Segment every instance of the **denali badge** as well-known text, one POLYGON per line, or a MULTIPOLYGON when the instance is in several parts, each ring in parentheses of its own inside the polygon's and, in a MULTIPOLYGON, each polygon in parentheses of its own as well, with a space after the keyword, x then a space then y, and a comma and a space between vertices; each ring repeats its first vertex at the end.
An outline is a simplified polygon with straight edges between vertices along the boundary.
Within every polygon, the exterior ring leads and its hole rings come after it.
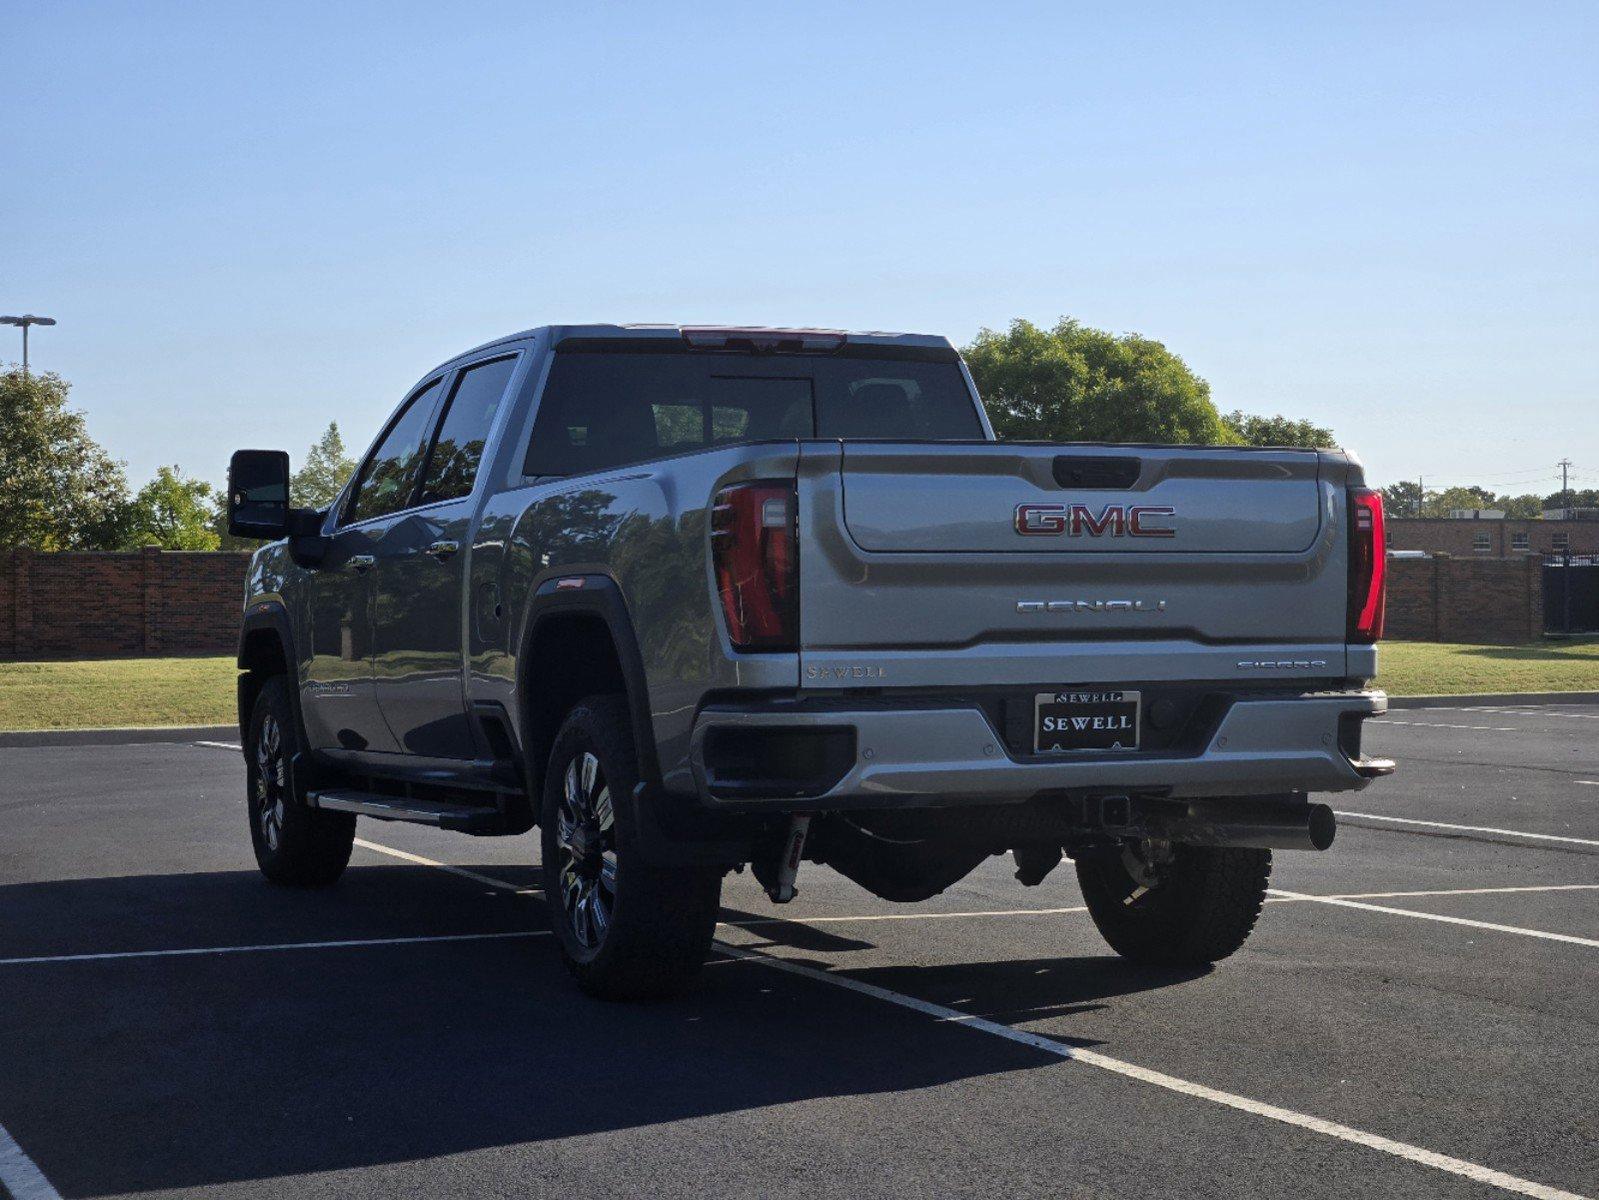
POLYGON ((1017 601, 1016 608, 1019 613, 1103 612, 1134 612, 1153 613, 1164 612, 1167 607, 1167 600, 1111 600, 1095 599, 1091 600, 1061 600, 1051 601, 1033 600, 1017 601))
POLYGON ((1152 518, 1175 516, 1175 509, 1167 506, 1126 506, 1114 504, 1106 505, 1097 516, 1084 504, 1022 503, 1015 508, 1014 525, 1017 533, 1026 536, 1152 537, 1165 538, 1175 537, 1175 529, 1151 523, 1152 518))

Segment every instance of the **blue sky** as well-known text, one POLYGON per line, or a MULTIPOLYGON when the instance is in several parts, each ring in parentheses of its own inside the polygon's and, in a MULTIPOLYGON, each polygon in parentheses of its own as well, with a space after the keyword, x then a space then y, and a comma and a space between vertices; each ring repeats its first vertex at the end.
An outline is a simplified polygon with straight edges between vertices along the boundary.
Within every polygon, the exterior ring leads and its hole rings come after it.
POLYGON ((331 417, 362 447, 414 378, 460 348, 546 320, 622 320, 796 324, 942 332, 963 343, 981 327, 1070 314, 1094 325, 1160 338, 1210 381, 1219 406, 1310 417, 1331 426, 1381 483, 1403 476, 1542 491, 1566 454, 1585 483, 1599 483, 1599 5, 1509 5, 681 5, 14 5, 0 27, 0 309, 59 317, 32 341, 36 365, 66 374, 94 432, 140 482, 164 461, 219 481, 233 446, 284 446, 297 457, 331 417))

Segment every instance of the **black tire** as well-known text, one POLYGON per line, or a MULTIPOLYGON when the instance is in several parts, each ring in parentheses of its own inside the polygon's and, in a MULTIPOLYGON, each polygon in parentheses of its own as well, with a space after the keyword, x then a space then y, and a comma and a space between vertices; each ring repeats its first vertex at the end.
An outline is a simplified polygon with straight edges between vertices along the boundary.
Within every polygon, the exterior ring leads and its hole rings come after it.
POLYGON ((293 762, 301 744, 286 680, 276 675, 262 686, 253 708, 245 752, 247 767, 247 801, 250 829, 256 860, 263 875, 273 883, 300 886, 326 886, 338 880, 349 860, 355 829, 355 814, 320 811, 307 807, 294 778, 293 762))
POLYGON ((540 817, 544 884, 550 919, 567 967, 583 990, 599 998, 634 1001, 659 999, 680 991, 698 974, 709 952, 719 909, 722 871, 718 868, 661 868, 641 858, 629 798, 639 776, 628 708, 622 696, 604 695, 585 698, 571 711, 555 741, 544 780, 540 817))
POLYGON ((1090 913, 1101 934, 1117 953, 1140 964, 1172 966, 1200 966, 1226 958, 1243 946, 1255 924, 1264 902, 1271 868, 1271 852, 1265 849, 1204 847, 1176 845, 1172 861, 1155 866, 1156 883, 1135 897, 1139 886, 1120 851, 1094 852, 1075 861, 1078 879, 1090 913))

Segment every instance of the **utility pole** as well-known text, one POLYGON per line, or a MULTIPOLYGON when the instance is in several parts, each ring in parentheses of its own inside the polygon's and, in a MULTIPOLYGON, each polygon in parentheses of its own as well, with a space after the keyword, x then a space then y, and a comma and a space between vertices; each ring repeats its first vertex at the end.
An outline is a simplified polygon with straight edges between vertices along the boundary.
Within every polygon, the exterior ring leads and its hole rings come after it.
MULTIPOLYGON (((1571 630, 1572 583, 1571 566, 1571 550, 1568 536, 1565 550, 1562 556, 1561 584, 1563 617, 1562 622, 1562 631, 1569 636, 1571 630)), ((1571 501, 1569 482, 1569 469, 1572 464, 1570 458, 1564 458, 1557 464, 1562 472, 1562 500, 1565 516, 1570 517, 1571 501)))
POLYGON ((0 324, 18 326, 22 329, 23 347, 23 373, 24 379, 28 378, 29 372, 28 330, 31 325, 53 326, 57 323, 55 319, 28 314, 17 316, 0 316, 0 324))

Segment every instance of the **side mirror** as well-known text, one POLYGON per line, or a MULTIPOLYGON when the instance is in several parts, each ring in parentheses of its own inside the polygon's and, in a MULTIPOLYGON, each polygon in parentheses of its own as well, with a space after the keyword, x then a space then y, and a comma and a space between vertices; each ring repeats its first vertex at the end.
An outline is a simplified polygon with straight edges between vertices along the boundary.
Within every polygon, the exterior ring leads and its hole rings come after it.
POLYGON ((234 536, 274 541, 287 536, 292 528, 289 502, 290 462, 288 453, 281 451, 241 450, 234 453, 230 461, 228 491, 228 532, 234 536))

